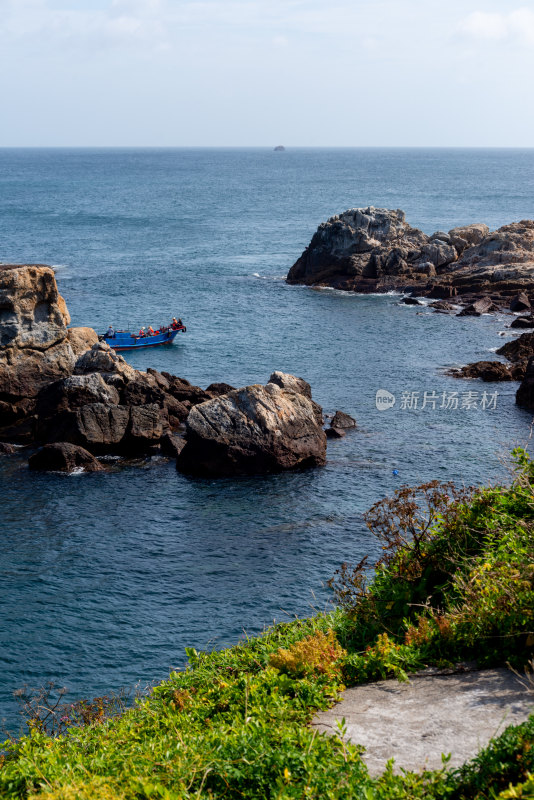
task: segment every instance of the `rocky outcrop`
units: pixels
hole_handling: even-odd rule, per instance
[[[511,362],[517,362],[526,361],[534,355],[534,332],[521,334],[518,338],[508,342],[496,351],[498,355],[501,355]]]
[[[72,375],[50,384],[39,393],[36,406],[36,436],[41,441],[64,441],[80,445],[96,453],[114,452],[137,453],[147,451],[159,444],[162,437],[181,424],[186,418],[189,409],[171,394],[169,379],[154,370],[144,373],[133,369],[105,343],[98,343],[81,355],[75,363]]]
[[[485,224],[475,224],[453,228],[447,233],[440,231],[430,236],[407,224],[403,211],[370,207],[349,210],[331,218],[319,226],[309,245],[286,276],[288,283],[326,285],[351,291],[368,292],[408,289],[414,294],[446,299],[457,295],[490,294],[497,298],[510,297],[529,289],[534,279],[534,221],[526,220],[505,226],[491,233]]]
[[[91,472],[102,471],[104,468],[93,455],[83,448],[69,443],[61,442],[47,445],[42,448],[30,457],[28,465],[31,470],[40,471],[60,471],[71,472],[77,470],[82,470],[86,472]]]
[[[515,381],[522,380],[525,374],[527,361],[520,361],[511,365],[507,365],[501,362],[493,361],[480,361],[465,366],[458,369],[453,369],[448,372],[452,377],[472,379],[479,378],[486,382],[509,381]]]
[[[100,469],[94,455],[114,453],[126,455],[160,452],[178,458],[183,470],[203,474],[228,474],[275,471],[325,463],[325,438],[321,406],[313,401],[309,384],[300,378],[280,372],[272,373],[269,384],[235,389],[227,383],[213,383],[206,390],[172,374],[151,369],[144,372],[134,369],[90,328],[68,328],[69,314],[57,288],[53,271],[49,267],[24,265],[0,270],[0,432],[3,437],[46,445],[32,459],[33,469]],[[186,439],[176,433],[187,418]]]
[[[318,423],[311,399],[301,392],[284,388],[270,381],[266,386],[254,385],[238,389],[198,405],[191,410],[186,422],[186,443],[177,460],[178,469],[187,473],[209,476],[270,473],[283,470],[323,465],[326,459],[326,435]],[[290,383],[290,376],[286,376],[280,381]]]
[[[534,410],[534,357],[531,357],[528,362],[524,378],[516,393],[516,404],[530,410]]]
[[[71,373],[75,360],[75,354],[68,340],[67,326],[70,320],[64,301],[58,292],[53,270],[40,265],[12,266],[0,266],[0,427],[11,440],[24,440],[30,438],[35,399],[40,389],[51,381]]]

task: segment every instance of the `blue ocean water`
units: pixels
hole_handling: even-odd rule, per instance
[[[534,215],[534,150],[269,150],[0,150],[0,261],[52,263],[75,325],[139,327],[181,315],[189,331],[172,347],[128,355],[134,367],[164,369],[204,386],[216,380],[239,385],[265,381],[276,368],[306,377],[326,412],[340,408],[356,416],[360,430],[329,445],[327,467],[302,473],[218,481],[184,478],[165,460],[144,461],[115,473],[65,476],[29,474],[24,454],[0,460],[0,577],[0,716],[12,730],[18,725],[12,690],[54,679],[70,689],[70,697],[91,696],[141,681],[160,679],[184,661],[184,646],[217,647],[258,631],[273,620],[308,614],[330,602],[325,582],[343,560],[357,560],[376,549],[361,515],[371,504],[400,485],[438,478],[469,484],[506,478],[509,449],[528,440],[532,415],[514,406],[515,385],[456,381],[444,375],[442,368],[488,357],[503,343],[504,317],[459,318],[398,304],[396,296],[359,296],[285,285],[283,278],[310,239],[319,222],[349,207],[371,205],[405,209],[408,221],[428,232],[480,220],[494,227]],[[382,387],[398,398],[390,411],[377,411],[374,394]],[[440,408],[450,392],[459,392],[459,408]]]

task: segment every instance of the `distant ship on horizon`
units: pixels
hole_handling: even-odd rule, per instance
[[[274,147],[274,151],[285,151],[286,147],[282,145],[278,145]]]

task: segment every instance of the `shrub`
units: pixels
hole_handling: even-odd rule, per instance
[[[331,629],[326,633],[319,631],[286,648],[280,648],[269,657],[269,664],[282,672],[299,677],[308,674],[321,674],[332,677],[341,675],[340,661],[346,656],[346,652],[337,642],[334,631]]]

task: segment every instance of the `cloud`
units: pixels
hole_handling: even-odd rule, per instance
[[[507,13],[499,13],[476,11],[471,13],[460,22],[459,28],[460,32],[471,38],[484,41],[497,41],[514,40],[529,45],[534,44],[534,11],[527,7],[522,7]]]

